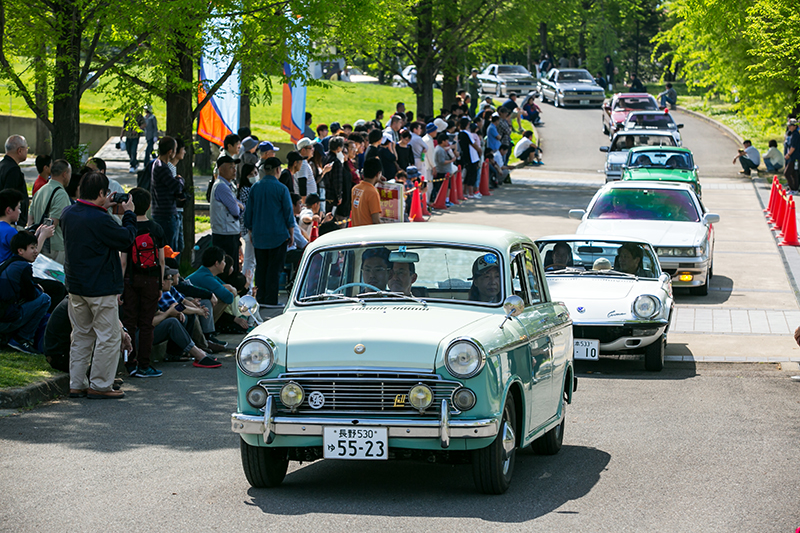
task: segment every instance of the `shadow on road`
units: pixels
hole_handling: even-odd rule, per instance
[[[527,214],[539,216],[562,217],[567,221],[569,209],[578,208],[585,208],[595,193],[596,189],[566,186],[561,188],[556,186],[550,187],[523,185],[506,185],[492,192],[491,202],[485,202],[472,200],[451,209],[460,213],[489,212],[494,216]],[[569,203],[565,203],[565,197],[569,197]]]
[[[644,369],[644,360],[630,355],[623,356],[602,356],[598,362],[579,360],[575,361],[575,368],[576,374],[579,378],[579,385],[578,390],[580,390],[580,379],[593,378],[603,379],[607,378],[620,379],[653,380],[683,380],[697,377],[697,370],[695,362],[680,362],[666,361],[663,369],[659,372],[651,372]],[[669,355],[692,355],[685,344],[668,344]]]
[[[721,304],[727,302],[731,297],[734,285],[734,281],[729,277],[718,275],[713,275],[707,296],[695,296],[690,294],[689,288],[673,288],[676,303],[703,306],[712,306]]]
[[[408,516],[409,499],[415,502],[414,515],[424,517],[447,518],[474,517],[493,522],[512,523],[525,522],[547,514],[587,494],[599,481],[611,458],[610,454],[594,448],[565,445],[557,456],[536,456],[525,452],[517,454],[514,476],[510,489],[502,496],[488,496],[478,493],[474,487],[470,465],[445,465],[400,461],[396,462],[344,461],[318,461],[287,475],[283,485],[275,489],[249,489],[246,504],[259,507],[264,513],[281,515],[326,514],[341,515]]]

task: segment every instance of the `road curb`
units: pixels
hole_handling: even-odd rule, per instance
[[[31,407],[39,403],[53,399],[67,394],[69,390],[69,374],[61,374],[52,378],[39,382],[33,383],[25,387],[13,389],[0,390],[0,409],[13,409]]]
[[[742,144],[744,139],[730,127],[716,120],[696,111],[690,110],[680,106],[677,106],[677,110],[683,112],[710,124],[723,132],[730,137],[740,145]]]

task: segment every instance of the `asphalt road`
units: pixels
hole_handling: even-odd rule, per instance
[[[630,531],[789,532],[800,526],[800,389],[777,364],[669,363],[661,374],[644,373],[641,361],[622,358],[578,363],[579,387],[568,413],[564,449],[553,458],[520,453],[513,482],[507,494],[489,497],[475,493],[469,467],[407,462],[391,463],[328,461],[292,465],[283,486],[274,490],[250,489],[241,470],[237,438],[230,430],[229,415],[235,407],[235,365],[229,356],[220,370],[198,370],[186,364],[164,364],[162,379],[126,382],[127,399],[116,402],[61,400],[0,419],[0,531],[87,531],[112,528],[119,531],[296,530],[333,531]],[[545,105],[545,168],[520,170],[513,185],[486,199],[436,217],[437,221],[486,223],[516,229],[532,236],[573,232],[577,223],[565,217],[567,208],[585,206],[602,178],[595,172],[602,165],[599,111],[559,110]],[[718,245],[736,253],[751,241],[763,254],[719,254],[718,277],[730,280],[730,288],[758,289],[759,280],[742,267],[743,258],[760,269],[780,269],[771,238],[756,217],[752,190],[709,186],[747,184],[726,161],[734,143],[712,128],[694,132],[695,124],[686,119],[687,146],[695,150],[702,169],[709,169],[705,202],[724,216],[718,228]],[[791,352],[784,335],[670,335],[670,341],[699,356],[732,350]],[[783,291],[788,283],[783,273],[772,292],[716,291],[705,301],[679,294],[679,305],[720,309],[739,296],[755,307],[798,307]]]

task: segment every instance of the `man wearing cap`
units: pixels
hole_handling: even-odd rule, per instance
[[[221,248],[234,259],[234,272],[239,272],[240,224],[240,217],[244,207],[237,199],[233,191],[233,183],[235,179],[237,161],[226,155],[219,158],[217,162],[219,176],[212,187],[210,203],[210,213],[212,237],[212,244]]]
[[[276,158],[270,158],[265,161],[262,166],[267,174],[251,188],[244,220],[245,226],[250,232],[255,251],[256,267],[254,281],[257,288],[257,299],[261,305],[278,306],[279,278],[285,262],[287,246],[292,246],[295,222],[293,207],[288,189],[277,180],[282,162]]]
[[[147,165],[151,158],[154,146],[158,136],[158,132],[157,119],[153,113],[151,105],[145,105],[144,108],[145,113],[144,120],[144,131],[146,143],[146,148],[144,156],[144,165]]]
[[[312,139],[304,138],[297,143],[297,153],[302,157],[302,162],[299,171],[294,176],[298,188],[297,193],[304,198],[311,194],[317,194],[318,190],[316,181],[311,167],[308,161],[313,155],[314,151]]]
[[[495,110],[494,109],[494,104],[493,100],[490,96],[486,96],[482,102],[480,104],[478,112],[479,115],[483,113],[487,108]]]
[[[467,80],[466,84],[467,88],[467,92],[470,96],[469,115],[474,118],[479,98],[479,94],[481,86],[481,82],[478,78],[478,71],[476,68],[472,68],[470,77]]]
[[[239,162],[236,167],[236,178],[239,178],[242,166],[249,163],[255,166],[259,163],[259,157],[256,153],[260,142],[252,137],[246,137],[242,142],[242,152],[239,158]]]
[[[501,289],[501,282],[497,256],[493,254],[485,254],[474,261],[472,268],[472,285],[469,291],[468,299],[475,301],[495,303],[500,301]]]
[[[785,158],[786,162],[784,174],[786,178],[788,186],[792,192],[797,192],[800,188],[800,169],[798,163],[800,160],[800,132],[798,132],[798,120],[795,118],[790,118],[787,125],[788,128]]]

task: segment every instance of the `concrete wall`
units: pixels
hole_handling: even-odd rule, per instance
[[[3,143],[7,137],[13,134],[20,134],[26,138],[30,147],[32,147],[31,151],[35,153],[35,147],[38,146],[36,119],[32,118],[20,117],[4,115],[0,115],[0,136]],[[108,138],[114,135],[119,135],[120,131],[120,125],[104,125],[81,123],[80,128],[80,142],[89,145],[89,154],[92,155],[104,145]]]

